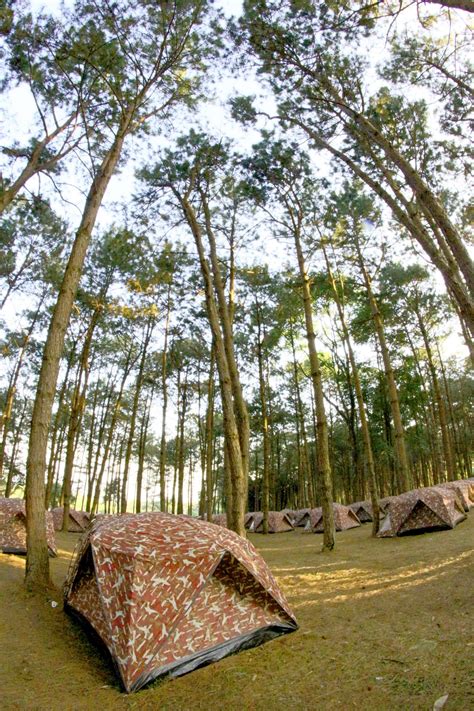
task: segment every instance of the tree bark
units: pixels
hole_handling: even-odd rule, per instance
[[[74,241],[50,324],[44,348],[33,411],[27,465],[26,498],[27,555],[25,577],[25,583],[28,588],[45,588],[50,586],[48,549],[46,535],[46,525],[44,504],[45,492],[44,474],[46,469],[46,455],[49,430],[61,355],[64,347],[64,340],[91,236],[104,195],[120,157],[124,140],[130,125],[133,112],[131,108],[124,116],[113,143],[102,162],[99,170],[93,181],[87,197],[82,219]]]
[[[311,378],[315,400],[317,424],[318,465],[320,484],[320,491],[324,523],[323,542],[323,550],[331,551],[335,545],[335,531],[332,486],[332,479],[329,452],[328,431],[324,400],[321,368],[318,354],[316,349],[310,286],[310,280],[306,268],[301,242],[299,226],[296,219],[293,233],[299,270],[302,286],[306,331],[311,372]]]
[[[70,417],[67,438],[66,458],[62,492],[63,520],[62,531],[67,533],[69,524],[70,503],[73,467],[79,432],[85,405],[85,401],[88,383],[90,350],[94,331],[98,323],[101,311],[100,307],[96,307],[93,314],[85,336],[76,382],[71,400]]]
[[[321,245],[327,268],[328,275],[333,295],[335,300],[351,366],[352,377],[356,394],[366,464],[367,478],[373,512],[372,535],[376,537],[379,527],[380,511],[378,501],[379,493],[375,470],[374,460],[368,421],[359,373],[351,340],[345,317],[344,311],[325,246],[322,240]]]
[[[171,282],[168,286],[163,348],[161,360],[161,375],[162,397],[162,418],[160,448],[159,473],[160,487],[160,511],[167,512],[166,491],[166,421],[168,396],[167,385],[167,355],[171,306]]]
[[[260,305],[257,299],[255,299],[256,314],[257,320],[257,342],[256,346],[259,378],[259,390],[261,413],[261,422],[263,445],[262,497],[262,509],[263,517],[262,526],[264,534],[268,534],[268,521],[270,490],[270,447],[268,425],[266,384],[264,371],[262,347],[265,335],[263,331],[264,327],[261,316]]]
[[[214,293],[214,282],[204,250],[201,229],[197,221],[194,209],[186,197],[176,195],[180,200],[184,213],[192,232],[198,252],[205,288],[207,312],[215,346],[217,370],[218,369],[223,409],[225,440],[225,446],[228,456],[228,465],[233,491],[232,507],[228,514],[232,528],[235,532],[244,537],[246,536],[244,521],[246,502],[245,498],[247,483],[247,476],[244,462],[248,460],[248,450],[243,456],[241,445],[241,434],[236,413],[236,408],[225,340],[221,328],[218,309]]]
[[[132,450],[135,434],[136,423],[140,396],[144,378],[146,358],[148,353],[148,348],[155,323],[152,316],[148,321],[145,329],[144,340],[142,346],[141,357],[135,386],[130,423],[129,435],[127,441],[127,445],[125,453],[124,470],[122,478],[122,487],[120,512],[125,513],[127,509],[127,490],[128,478],[131,460]]]
[[[357,235],[354,235],[359,264],[364,280],[371,313],[381,350],[389,396],[390,406],[393,420],[397,469],[397,476],[399,493],[410,490],[410,470],[406,451],[404,430],[401,415],[397,388],[390,356],[387,344],[381,315],[371,285],[371,279],[365,266]]]

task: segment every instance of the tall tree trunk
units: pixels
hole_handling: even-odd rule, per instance
[[[445,367],[438,344],[437,344],[437,351],[442,377],[444,389],[444,396],[446,400],[447,407],[451,424],[452,437],[454,444],[454,448],[456,456],[456,461],[455,472],[458,470],[464,470],[467,477],[471,476],[471,468],[470,464],[471,460],[471,456],[469,453],[468,460],[469,464],[465,468],[463,460],[463,454],[461,449],[460,434],[452,400],[450,388]]]
[[[214,293],[214,284],[211,272],[204,250],[201,231],[193,208],[186,198],[178,195],[195,240],[205,287],[206,299],[206,308],[215,345],[217,370],[218,369],[223,409],[225,440],[225,446],[228,456],[228,464],[233,496],[231,510],[227,512],[229,525],[235,532],[244,537],[246,536],[244,521],[246,503],[247,471],[245,467],[245,461],[248,465],[248,450],[243,454],[239,416],[236,412],[237,407],[234,401],[234,392],[227,354],[229,346],[228,339],[222,333],[217,305]]]
[[[421,387],[424,397],[423,418],[426,432],[428,433],[428,442],[430,450],[431,468],[434,482],[437,483],[441,482],[443,478],[441,467],[442,461],[442,456],[441,449],[439,445],[438,430],[437,430],[439,421],[438,412],[433,402],[432,390],[428,391],[425,381],[425,376],[421,366],[416,347],[410,334],[409,327],[404,328],[405,335],[410,346],[416,370],[420,379]]]
[[[267,402],[266,382],[265,377],[262,347],[265,336],[264,329],[264,325],[262,324],[261,309],[259,302],[255,299],[257,322],[257,345],[256,343],[259,380],[259,390],[261,414],[261,422],[263,445],[262,497],[262,504],[263,520],[262,525],[264,534],[268,534],[268,521],[270,490],[270,447],[268,427]]]
[[[173,471],[172,491],[171,502],[171,513],[176,515],[176,507],[177,499],[176,494],[178,478],[179,456],[180,437],[179,436],[180,426],[179,419],[178,419],[176,432],[174,440],[175,446],[174,444]],[[178,385],[177,389],[179,394],[180,388],[180,372],[178,369]]]
[[[372,535],[375,537],[379,529],[380,511],[378,501],[379,494],[374,462],[371,438],[359,373],[347,323],[345,317],[343,306],[329,260],[325,246],[322,240],[321,245],[325,260],[329,279],[332,291],[336,304],[349,359],[351,368],[351,373],[357,400],[359,417],[364,450],[367,480],[373,512]]]
[[[315,400],[317,425],[318,471],[324,524],[323,541],[323,550],[332,550],[335,545],[335,531],[332,486],[332,479],[329,452],[328,432],[323,389],[321,368],[318,354],[316,349],[309,276],[307,272],[300,237],[300,225],[297,218],[293,222],[293,233],[302,289],[306,331],[311,372],[311,378]]]
[[[87,512],[92,512],[92,507],[94,488],[96,483],[99,466],[100,456],[102,452],[102,446],[105,434],[107,421],[112,410],[113,388],[113,377],[110,375],[105,389],[106,397],[103,397],[102,402],[101,412],[99,416],[99,422],[97,436],[97,441],[95,444],[95,456],[94,453],[94,440],[95,432],[91,429],[89,446],[90,454],[90,470],[86,506]],[[92,466],[92,458],[95,460]],[[99,387],[97,387],[97,392],[99,391]]]
[[[64,416],[64,402],[67,392],[70,374],[76,353],[74,347],[69,354],[67,362],[66,371],[61,387],[58,400],[57,410],[54,418],[47,472],[47,477],[45,493],[45,500],[44,504],[46,509],[51,505],[51,495],[53,488],[54,479],[56,467],[58,460],[59,444],[58,439],[60,434],[64,428],[61,421]]]
[[[119,389],[113,408],[106,440],[101,453],[101,465],[95,483],[95,489],[91,509],[91,513],[97,513],[100,500],[100,491],[102,482],[114,437],[117,423],[121,408],[123,393],[128,376],[136,360],[132,355],[133,351],[133,344],[127,354],[127,358],[123,370],[122,377]]]
[[[50,584],[49,564],[44,503],[45,495],[45,484],[46,456],[49,430],[61,355],[63,350],[65,336],[91,236],[104,195],[119,160],[124,140],[129,129],[134,107],[125,113],[110,150],[106,154],[90,188],[81,221],[74,241],[50,324],[44,348],[33,411],[27,463],[26,496],[27,557],[26,561],[25,583],[28,588],[47,588]]]
[[[160,511],[166,512],[167,508],[166,493],[166,423],[168,395],[167,386],[167,356],[170,318],[171,310],[171,289],[172,285],[171,282],[168,286],[163,348],[161,360],[161,375],[162,397],[162,418],[160,448],[159,473],[160,489]]]
[[[96,387],[93,389],[93,393],[91,407],[91,420],[88,434],[87,453],[86,476],[86,486],[82,504],[82,509],[88,511],[87,504],[89,501],[89,493],[91,489],[91,482],[93,474],[94,439],[96,435],[98,399],[99,391],[99,383],[96,383]]]
[[[428,367],[432,382],[441,432],[441,437],[446,470],[447,480],[450,481],[456,478],[455,467],[453,457],[447,422],[447,415],[444,401],[441,392],[440,385],[433,358],[433,355],[427,330],[418,304],[414,304],[414,308],[420,330],[426,350]]]
[[[215,359],[215,350],[213,345],[211,351],[209,370],[207,398],[206,425],[205,424],[206,459],[205,463],[206,475],[206,517],[208,521],[212,521],[214,492],[213,461],[213,445],[214,439],[213,435],[214,425],[214,381]]]
[[[136,485],[135,510],[136,513],[141,513],[141,507],[143,477],[145,462],[146,442],[150,418],[150,413],[153,396],[153,387],[148,399],[148,403],[146,403],[140,429],[138,451],[138,463]]]
[[[294,337],[294,325],[291,321],[289,332],[292,354],[292,359],[293,379],[295,398],[295,413],[296,435],[298,470],[298,485],[297,500],[298,508],[303,508],[308,506],[308,493],[307,488],[309,476],[309,467],[307,452],[307,441],[304,420],[304,415],[298,376],[298,367],[295,348]]]
[[[79,363],[79,367],[71,402],[69,424],[67,438],[66,458],[62,491],[63,513],[63,520],[62,531],[67,533],[69,524],[70,503],[73,467],[79,432],[85,405],[88,382],[90,349],[95,328],[98,323],[101,311],[101,307],[96,307],[87,330]]]
[[[184,381],[182,386],[181,407],[181,411],[178,415],[178,438],[179,442],[178,447],[178,487],[177,510],[177,514],[183,514],[184,512],[183,492],[184,486],[184,462],[185,458],[184,449],[184,428],[187,409],[187,397],[188,381],[187,383],[188,373],[186,369]]]
[[[204,520],[206,507],[206,448],[205,425],[205,418],[202,413],[202,404],[203,384],[201,378],[202,369],[201,368],[202,362],[199,357],[197,372],[197,389],[198,399],[197,428],[199,455],[199,459],[201,474],[200,487],[198,505],[198,517]]]
[[[360,268],[363,276],[372,317],[382,354],[394,429],[398,487],[399,493],[410,489],[410,470],[406,450],[404,429],[401,416],[398,393],[389,351],[386,341],[382,318],[372,289],[371,280],[365,265],[357,236],[355,234],[355,242]]]
[[[151,317],[146,325],[144,337],[144,341],[142,345],[141,356],[135,387],[131,414],[130,419],[130,427],[125,454],[124,469],[122,479],[122,488],[120,512],[125,513],[127,509],[127,488],[129,471],[130,467],[133,443],[134,443],[136,423],[140,396],[144,378],[146,358],[148,353],[148,348],[155,323],[154,317]]]

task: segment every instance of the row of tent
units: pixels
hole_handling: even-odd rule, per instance
[[[281,533],[291,531],[299,527],[303,527],[305,531],[311,531],[318,533],[324,531],[322,507],[309,509],[293,510],[287,509],[280,511],[269,511],[268,516],[268,533]],[[334,502],[333,506],[336,530],[340,531],[359,526],[361,522],[349,507]],[[250,532],[263,533],[263,512],[250,512],[245,514],[244,523],[246,529]],[[221,526],[226,526],[227,521],[225,513],[213,516],[213,522]]]
[[[431,487],[418,488],[399,495],[382,498],[379,502],[381,521],[378,537],[390,537],[434,529],[453,528],[460,522],[466,518],[466,514],[474,504],[474,478],[449,482]],[[268,533],[277,533],[290,531],[301,526],[305,532],[323,533],[324,525],[322,507],[295,510],[287,509],[269,512],[268,517]],[[357,501],[346,506],[338,503],[333,504],[334,521],[336,532],[358,527],[363,523],[372,521],[373,515],[371,503],[367,501]],[[247,530],[257,533],[263,533],[263,512],[250,512],[245,515],[244,523]],[[220,514],[213,517],[213,522],[226,527],[226,514]]]
[[[378,537],[391,537],[415,533],[421,533],[429,530],[452,529],[459,523],[465,519],[468,512],[474,505],[474,479],[467,479],[448,482],[430,487],[423,487],[414,489],[396,496],[389,496],[379,500],[381,522]],[[349,505],[351,509],[359,518],[361,522],[372,521],[373,515],[371,503],[367,501],[353,503]]]
[[[382,498],[379,502],[381,518],[379,537],[389,537],[434,529],[453,528],[466,517],[466,513],[474,506],[474,479],[449,481],[432,487],[418,488],[399,495]],[[25,501],[18,499],[0,498],[0,552],[26,554],[26,522]],[[291,531],[301,526],[307,532],[322,533],[324,528],[322,507],[296,510],[271,511],[268,515],[268,533],[277,533]],[[356,527],[372,520],[372,507],[369,501],[358,501],[345,506],[337,503],[333,504],[334,517],[336,532]],[[63,525],[63,508],[58,507],[46,513],[47,537],[50,555],[56,555],[55,531],[61,530]],[[80,533],[85,530],[91,521],[88,512],[70,509],[68,531]],[[251,532],[263,533],[263,512],[250,512],[245,515],[245,528]],[[226,514],[218,514],[213,517],[213,523],[226,527]]]

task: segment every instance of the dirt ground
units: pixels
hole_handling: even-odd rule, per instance
[[[297,531],[265,537],[254,534],[250,537],[271,567],[295,611],[300,627],[298,631],[176,679],[160,681],[132,695],[122,693],[109,660],[91,643],[79,625],[47,600],[25,594],[22,587],[24,560],[17,556],[0,555],[0,708],[43,711],[148,709],[153,710],[254,711],[359,709],[404,711],[431,710],[435,701],[448,693],[446,711],[474,710],[474,511],[454,530],[394,539],[372,540],[369,525],[337,534],[337,549],[331,554],[320,554],[321,537]],[[59,556],[50,563],[55,584],[62,585],[78,535],[59,533],[58,538]]]

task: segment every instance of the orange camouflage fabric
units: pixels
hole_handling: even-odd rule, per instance
[[[286,532],[294,530],[293,523],[289,515],[283,512],[273,511],[268,511],[268,533],[275,533]],[[252,531],[259,533],[263,533],[263,512],[258,512],[253,515],[253,519],[252,523],[248,528]]]
[[[361,525],[360,521],[355,513],[349,507],[337,503],[333,503],[334,522],[336,531],[341,531],[350,529]],[[324,529],[323,512],[320,506],[309,511],[305,518],[304,528],[304,532],[322,533]]]
[[[3,553],[26,554],[27,548],[26,515],[25,501],[21,499],[5,498],[0,497],[0,549]],[[56,545],[52,513],[46,511],[46,530],[49,555],[56,556]]]
[[[368,501],[360,501],[349,504],[349,508],[355,513],[361,523],[371,522],[373,519],[373,512],[371,503]]]
[[[68,529],[69,532],[83,532],[90,522],[90,514],[85,511],[70,509]],[[63,517],[64,511],[63,507],[56,507],[51,510],[54,521],[54,527],[56,531],[62,530],[63,522]]]
[[[297,629],[295,617],[266,564],[250,542],[223,527],[196,519],[155,512],[98,517],[81,540],[65,585],[65,608],[86,620],[105,643],[119,672],[125,691],[130,692],[163,675],[177,676],[235,652]]]
[[[382,537],[392,537],[414,532],[423,532],[430,529],[453,528],[460,522],[465,519],[466,515],[455,491],[436,487],[427,487],[412,490],[395,497],[390,497],[387,514],[382,523],[377,536]]]

